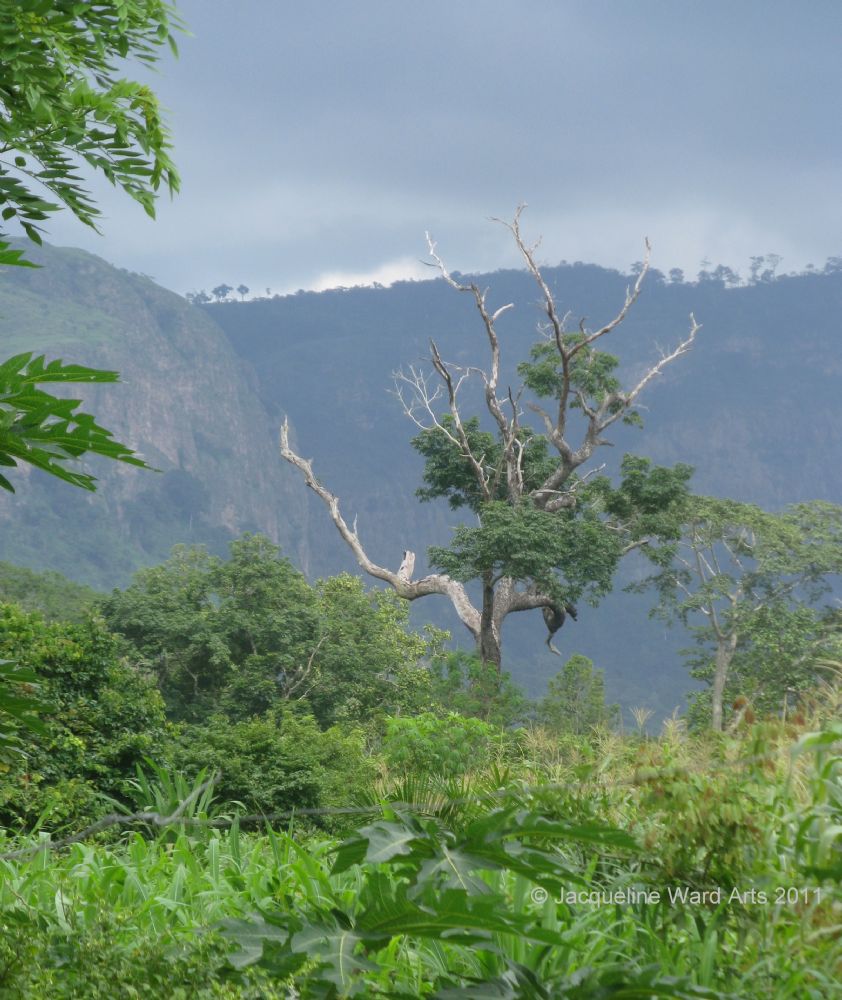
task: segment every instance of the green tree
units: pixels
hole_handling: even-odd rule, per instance
[[[736,705],[744,711],[750,707],[755,714],[771,715],[791,712],[801,702],[810,700],[823,680],[827,679],[828,662],[842,660],[842,638],[833,626],[834,613],[824,608],[781,599],[759,607],[754,615],[746,615],[733,657],[729,665],[722,696],[723,719],[729,705]],[[691,675],[706,682],[708,687],[690,694],[688,715],[692,726],[699,728],[711,725],[713,702],[712,682],[715,676],[715,657],[709,633],[697,632],[696,645],[685,653]]]
[[[615,725],[619,719],[619,708],[617,704],[606,705],[603,670],[595,670],[590,659],[580,654],[575,654],[569,658],[560,672],[549,681],[547,693],[538,705],[538,718],[540,723],[555,733],[581,735],[588,733],[593,727]]]
[[[443,634],[433,629],[427,637],[408,630],[408,606],[391,593],[382,591],[367,591],[361,578],[344,574],[318,582],[319,647],[314,660],[317,673],[307,696],[317,717],[325,724],[340,720],[366,719],[385,712],[412,712],[429,699],[431,679],[426,660],[440,645]]]
[[[176,546],[170,559],[160,566],[142,570],[135,575],[133,583],[125,591],[115,591],[101,603],[101,611],[110,629],[124,637],[128,650],[134,651],[155,675],[170,714],[177,718],[197,718],[205,714],[217,699],[230,663],[227,648],[217,635],[211,578],[220,562],[200,547]]]
[[[354,796],[369,792],[376,776],[374,762],[365,752],[365,739],[361,732],[345,726],[322,729],[312,715],[289,705],[281,705],[261,716],[232,722],[224,716],[211,716],[204,725],[178,725],[168,751],[173,766],[193,776],[204,770],[221,773],[213,790],[222,804],[240,803],[249,813],[262,812],[269,813],[296,808],[340,807],[354,804]],[[330,818],[316,821],[331,827]]]
[[[524,721],[530,713],[531,704],[519,686],[513,682],[508,673],[499,673],[493,665],[484,663],[477,654],[461,650],[442,652],[431,661],[432,685],[431,693],[433,706],[437,711],[452,711],[466,717],[477,718],[499,727],[508,728]]]
[[[0,656],[14,655],[21,667],[34,671],[45,706],[42,718],[47,725],[28,739],[24,754],[17,757],[0,784],[0,821],[29,823],[43,813],[52,827],[65,821],[77,822],[104,808],[100,793],[122,797],[139,761],[160,749],[164,733],[164,705],[152,679],[119,655],[117,640],[94,618],[79,624],[46,623],[38,612],[28,613],[13,605],[0,605]]]
[[[693,343],[698,327],[693,318],[688,336],[626,389],[617,376],[618,359],[595,346],[621,324],[638,297],[649,265],[645,261],[618,314],[595,330],[568,331],[531,249],[521,237],[519,211],[509,228],[528,270],[538,285],[547,324],[544,337],[518,369],[523,382],[519,389],[504,383],[498,323],[512,305],[490,308],[487,293],[474,284],[458,282],[445,268],[431,241],[429,251],[445,282],[474,299],[486,336],[489,358],[486,370],[444,362],[435,341],[431,343],[432,376],[413,367],[397,376],[397,393],[420,432],[412,443],[426,460],[421,500],[446,497],[454,509],[466,507],[474,517],[456,528],[450,547],[432,547],[429,560],[438,571],[413,581],[414,554],[407,550],[396,573],[371,561],[356,531],[342,517],[339,500],[316,478],[311,463],[292,450],[286,420],[281,431],[281,452],[327,506],[333,522],[365,572],[389,584],[400,598],[410,601],[432,594],[446,595],[473,638],[482,661],[500,672],[502,623],[510,613],[541,609],[549,631],[548,644],[581,597],[595,602],[610,589],[617,564],[627,551],[678,537],[690,468],[654,468],[644,459],[626,457],[619,486],[586,465],[607,441],[605,434],[617,422],[640,423],[635,407],[644,389]],[[479,380],[485,404],[484,418],[466,413],[461,394],[467,380]],[[476,580],[481,598],[475,606],[465,585]]]
[[[415,704],[429,677],[422,661],[440,642],[406,631],[407,609],[390,594],[367,593],[359,579],[345,575],[311,586],[269,540],[254,534],[231,543],[229,560],[209,556],[203,549],[177,546],[170,560],[160,566],[139,571],[129,589],[114,592],[101,605],[106,621],[155,672],[173,718],[199,721],[218,711],[237,721],[262,714],[280,702],[307,699],[323,726],[337,719],[367,718],[380,711],[399,710],[405,701]]]
[[[699,645],[689,659],[695,675],[710,683],[710,722],[714,730],[722,730],[727,683],[736,679],[769,707],[779,708],[788,688],[803,689],[815,675],[816,646],[822,615],[813,607],[842,571],[842,507],[819,501],[794,505],[775,515],[752,505],[719,498],[697,497],[691,500],[688,520],[679,545],[652,555],[659,567],[653,575],[629,589],[656,588],[660,601],[652,613],[689,625]]]

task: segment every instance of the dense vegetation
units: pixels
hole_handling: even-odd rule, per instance
[[[430,563],[446,571],[438,589],[412,580],[414,557],[407,551],[398,574],[357,559],[394,592],[367,591],[355,575],[331,575],[311,583],[265,536],[239,532],[222,474],[232,451],[261,459],[248,409],[226,383],[205,396],[214,420],[151,445],[170,460],[157,492],[125,490],[116,521],[104,532],[91,511],[49,492],[27,510],[14,543],[33,562],[75,561],[78,551],[40,516],[49,508],[62,527],[73,521],[89,560],[107,575],[147,562],[175,537],[210,542],[214,550],[178,545],[167,562],[140,570],[126,588],[102,595],[58,577],[0,563],[0,998],[377,997],[828,997],[840,979],[842,799],[838,607],[823,605],[842,571],[842,509],[816,500],[771,513],[745,503],[689,494],[690,467],[625,457],[607,474],[573,474],[615,420],[638,424],[637,393],[692,343],[698,329],[629,391],[621,388],[618,359],[590,346],[620,323],[640,291],[645,264],[617,319],[594,331],[566,332],[543,274],[520,240],[517,219],[511,228],[543,295],[556,343],[539,344],[516,369],[536,396],[558,405],[545,437],[525,429],[511,389],[509,419],[499,411],[496,331],[483,292],[443,272],[448,283],[475,296],[494,357],[484,396],[497,436],[460,414],[452,375],[470,370],[432,358],[450,401],[450,415],[437,415],[423,375],[410,378],[431,420],[414,442],[426,460],[420,497],[471,508],[478,524],[455,526],[451,548],[430,547]],[[75,171],[78,158],[152,212],[158,186],[179,186],[157,100],[148,87],[114,76],[126,56],[152,66],[177,20],[165,0],[121,0],[89,6],[71,0],[0,2],[0,131],[11,160],[0,163],[1,217],[40,243],[40,224],[62,206],[93,227],[99,210]],[[642,708],[626,733],[617,705],[606,704],[604,674],[583,654],[570,656],[539,702],[531,702],[502,669],[500,627],[508,610],[541,610],[552,637],[580,597],[600,598],[611,588],[619,558],[634,549],[653,564],[625,589],[658,592],[657,612],[687,625],[697,641],[688,663],[703,685],[686,720],[674,716],[653,739]],[[113,382],[115,373],[35,357],[22,330],[22,352],[0,366],[0,466],[24,465],[93,492],[96,480],[74,461],[90,453],[144,468],[145,462],[66,398],[46,393],[43,384]],[[199,312],[132,278],[132,321],[139,302],[170,359],[179,354],[199,400],[191,359],[208,327]],[[447,648],[447,632],[410,626],[405,599],[446,593],[478,642],[476,655]],[[88,285],[99,318],[80,339],[108,348],[114,313],[106,287]],[[281,453],[303,471],[352,548],[360,540],[290,445],[285,422]],[[32,266],[0,233],[0,264]],[[189,471],[191,448],[217,463],[202,480]],[[572,409],[587,427],[578,449],[565,438]],[[360,479],[359,451],[347,448],[338,467]],[[699,285],[735,285],[733,273],[719,268]],[[359,393],[352,368],[334,365],[344,389]],[[212,333],[200,353],[232,362]],[[472,608],[463,582],[482,584],[482,611]],[[21,279],[18,316],[38,305]],[[158,424],[173,394],[159,386]],[[773,279],[755,264],[751,287]],[[29,190],[39,182],[56,203]]]
[[[580,655],[565,663],[542,702],[532,703],[509,681],[500,685],[473,655],[447,652],[442,633],[410,631],[403,606],[383,592],[366,592],[356,577],[336,577],[311,585],[261,536],[244,536],[223,559],[181,546],[165,564],[140,572],[130,587],[96,599],[65,589],[64,620],[49,621],[37,608],[55,609],[56,577],[23,576],[28,610],[7,601],[0,617],[0,657],[13,656],[37,677],[43,727],[5,748],[0,781],[0,997],[168,997],[493,996],[828,997],[838,976],[842,808],[838,686],[815,678],[787,708],[759,718],[737,701],[722,735],[670,719],[658,737],[617,728],[616,706],[606,706],[601,672]],[[101,828],[64,847],[61,842],[99,820]]]

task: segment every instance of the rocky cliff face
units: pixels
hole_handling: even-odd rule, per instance
[[[121,271],[82,251],[46,248],[30,256],[42,265],[38,270],[10,268],[0,274],[0,335],[4,356],[26,349],[121,373],[121,384],[73,388],[102,425],[142,454],[160,474],[98,460],[94,471],[101,481],[97,495],[88,495],[37,472],[13,472],[17,495],[0,497],[0,556],[9,560],[59,570],[96,585],[117,585],[138,565],[162,559],[176,541],[196,541],[219,549],[226,539],[249,529],[267,534],[300,564],[307,564],[305,508],[292,477],[278,456],[274,427],[260,401],[250,367],[238,358],[219,329],[209,317],[145,277]]]

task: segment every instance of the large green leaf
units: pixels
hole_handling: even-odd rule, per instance
[[[294,952],[317,958],[321,964],[320,975],[337,986],[346,994],[365,988],[363,983],[354,984],[354,977],[361,973],[378,970],[378,966],[361,955],[360,950],[365,939],[354,931],[340,926],[311,926],[293,936],[291,944]]]
[[[36,693],[38,678],[34,671],[7,660],[0,660],[0,759],[11,752],[24,753],[19,733],[20,728],[44,735],[47,730],[37,713],[48,711],[50,707]]]
[[[96,423],[93,417],[79,410],[80,401],[53,396],[38,387],[43,384],[110,383],[118,381],[117,372],[89,368],[56,360],[47,362],[43,355],[34,357],[31,352],[16,355],[0,365],[0,465],[14,467],[20,462],[25,462],[71,484],[94,491],[96,480],[93,475],[66,465],[91,453],[144,468],[150,468],[132,449],[114,439],[112,433]],[[0,487],[14,493],[14,487],[5,476],[0,475]]]

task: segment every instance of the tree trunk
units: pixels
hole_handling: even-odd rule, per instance
[[[501,652],[499,640],[492,627],[487,629],[483,627],[478,644],[478,652],[484,664],[492,665],[499,676],[501,671]]]
[[[480,633],[478,639],[478,652],[484,664],[492,665],[498,676],[501,672],[501,654],[500,639],[497,625],[494,618],[494,600],[495,596],[494,587],[489,574],[483,578],[483,598],[480,622]]]
[[[723,697],[729,669],[737,644],[737,635],[735,631],[729,635],[723,636],[718,640],[715,658],[715,667],[712,692],[712,729],[720,733],[723,729]]]

